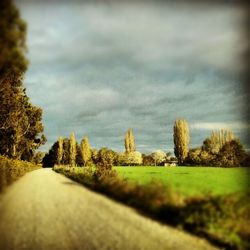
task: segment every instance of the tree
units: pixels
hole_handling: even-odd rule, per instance
[[[154,165],[156,166],[161,164],[164,163],[165,159],[166,161],[166,153],[161,150],[156,150],[156,151],[152,153],[152,157],[154,161]]]
[[[242,145],[239,140],[235,139],[225,143],[218,154],[217,163],[219,166],[232,167],[238,167],[244,165],[244,163],[247,157],[247,155]]]
[[[77,144],[75,140],[75,144],[73,142],[75,139],[74,138],[74,134],[72,133],[70,138],[71,139],[65,138],[61,141],[62,137],[58,137],[61,138],[53,144],[48,152],[43,159],[43,166],[46,167],[53,167],[56,163],[57,165],[60,157],[62,157],[60,163],[60,164],[65,165],[72,164],[72,159],[76,161],[77,148]],[[59,144],[62,144],[62,149],[63,150],[59,150],[59,147],[61,147]],[[63,154],[59,157],[59,151],[63,152],[61,153]],[[71,144],[72,146],[73,151],[71,152],[70,148]],[[75,150],[73,146],[74,144],[75,146]],[[72,145],[70,140],[72,140]]]
[[[0,0],[0,30],[1,28],[0,37],[1,50],[0,63],[0,72],[1,78],[4,77],[4,78],[9,77],[16,81],[27,69],[28,62],[25,56],[26,50],[26,34],[27,26],[24,20],[20,17],[20,13],[14,4],[12,0]],[[22,84],[21,81],[17,83]]]
[[[60,136],[58,139],[58,150],[57,159],[57,163],[59,166],[62,162],[63,156],[63,138]]]
[[[190,138],[189,135],[189,129],[187,121],[183,119],[178,119],[180,120],[176,120],[174,126],[174,146],[175,144],[174,152],[176,157],[177,157],[179,164],[182,164],[187,156],[188,154]]]
[[[93,148],[91,150],[91,159],[94,164],[97,164],[98,162],[98,150]]]
[[[63,152],[62,163],[63,165],[67,165],[70,164],[70,140],[68,138],[64,138],[63,141]]]
[[[70,166],[74,167],[75,166],[77,151],[76,145],[76,141],[75,134],[72,132],[70,136],[69,143],[69,152]]]
[[[92,153],[91,154],[91,149],[88,138],[86,135],[82,140],[81,143],[80,148],[83,161],[85,167],[87,164],[91,159]]]
[[[76,147],[77,151],[76,158],[76,165],[79,166],[84,166],[84,163],[82,157],[81,149],[80,145],[78,145],[77,141],[76,143]]]
[[[113,164],[115,161],[116,155],[114,151],[105,147],[103,148],[101,148],[98,152],[97,166],[101,168],[110,169],[112,169]]]
[[[226,129],[222,129],[217,131],[212,131],[210,138],[207,138],[203,143],[202,149],[212,154],[218,154],[220,150],[224,145],[226,142],[230,142],[231,141],[235,138],[234,133],[230,130]]]
[[[26,49],[25,43],[26,37],[26,24],[21,18],[18,10],[12,2],[11,0],[2,0],[0,3],[0,72],[0,154],[19,159],[31,160],[35,151],[40,145],[45,143],[47,138],[42,134],[43,130],[42,119],[42,111],[40,108],[33,106],[30,102],[23,85],[23,76],[27,68],[27,61],[25,57]]]
[[[43,161],[44,156],[45,158],[45,153],[40,151],[36,153],[35,153],[32,160],[35,164],[41,164]]]
[[[133,152],[125,153],[124,153],[120,155],[120,160],[122,164],[121,165],[131,166],[135,166],[142,165],[143,161],[142,154],[140,152],[136,151]]]
[[[135,142],[135,141],[132,129],[130,128],[125,135],[124,144],[125,142],[125,152],[129,153],[132,152],[136,151]]]
[[[196,165],[215,166],[225,166],[223,167],[232,166],[242,166],[246,164],[247,155],[243,147],[238,139],[233,139],[235,138],[232,131],[226,130],[221,130],[217,131],[213,131],[210,138],[205,139],[201,148],[191,149],[188,154],[188,156],[185,161],[186,164]]]
[[[154,160],[152,156],[152,154],[148,155],[144,154],[142,154],[143,164],[142,162],[143,166],[154,166],[155,164]]]
[[[52,167],[57,163],[57,159],[58,145],[58,141],[54,143],[49,150],[48,153],[46,153],[42,161],[43,167],[47,168],[48,167]]]

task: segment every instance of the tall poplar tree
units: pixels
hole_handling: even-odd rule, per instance
[[[179,119],[175,121],[174,128],[174,135],[173,133],[174,141],[174,146],[175,144],[174,151],[176,157],[177,157],[179,164],[182,164],[187,156],[188,154],[190,138],[189,135],[189,129],[187,121],[183,119]]]
[[[135,140],[132,129],[130,128],[129,128],[125,135],[124,143],[125,145],[125,149],[126,153],[134,152],[136,151]]]
[[[64,151],[63,146],[63,137],[60,136],[58,139],[58,147],[57,151],[58,149],[57,158],[57,163],[58,165],[62,164],[63,155]]]
[[[210,149],[211,153],[215,154],[219,153],[220,150],[226,143],[231,141],[235,139],[234,132],[228,129],[222,129],[220,130],[215,131],[217,130],[212,131],[210,138],[208,138],[210,141]]]
[[[75,166],[77,152],[76,141],[75,134],[72,132],[69,139],[69,154],[70,164],[72,167]]]
[[[80,149],[84,166],[88,165],[87,164],[91,159],[91,154],[92,156],[91,149],[88,138],[86,135],[82,140],[81,142]]]

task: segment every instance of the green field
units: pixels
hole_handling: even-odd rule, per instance
[[[113,168],[118,171],[119,175],[126,179],[130,181],[135,181],[141,184],[147,184],[152,180],[161,182],[171,187],[175,190],[185,195],[196,195],[209,193],[217,195],[218,194],[227,194],[237,192],[243,192],[249,189],[250,168],[226,168],[204,167],[183,167],[115,167]]]

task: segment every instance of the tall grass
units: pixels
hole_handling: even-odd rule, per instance
[[[19,178],[28,172],[36,169],[41,168],[40,166],[29,162],[17,160],[8,159],[8,158],[1,156],[0,157],[0,192],[4,190],[6,187]]]
[[[96,175],[96,168],[74,168],[56,167],[54,170],[65,175],[73,180],[83,184],[93,190],[97,191],[126,204],[134,207],[145,214],[170,225],[180,228],[207,239],[214,244],[225,249],[250,249],[250,231],[249,227],[250,223],[250,216],[249,193],[238,193],[221,196],[223,195],[211,196],[213,195],[186,197],[168,187],[159,183],[150,183],[142,185],[135,183],[126,181],[117,175],[116,171],[110,170],[107,172],[104,171],[102,175]]]

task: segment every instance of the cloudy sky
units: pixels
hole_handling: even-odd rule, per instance
[[[119,151],[123,151],[123,139],[126,131],[130,126],[134,130],[138,151],[147,152],[157,149],[171,151],[173,147],[172,132],[175,118],[186,118],[190,125],[192,147],[200,145],[205,137],[209,135],[212,129],[230,128],[237,134],[248,148],[245,138],[250,129],[250,124],[246,121],[247,114],[243,113],[244,100],[246,96],[241,78],[243,66],[242,57],[247,46],[247,40],[243,39],[243,16],[241,8],[226,6],[204,6],[162,3],[101,3],[75,1],[49,3],[34,1],[17,1],[23,17],[28,23],[28,42],[30,66],[25,79],[28,94],[33,102],[43,108],[45,132],[49,142],[42,148],[47,150],[59,135],[67,137],[74,130],[79,142],[83,135],[88,135],[92,146],[97,148],[107,146]]]

